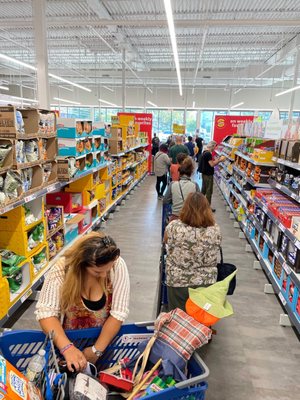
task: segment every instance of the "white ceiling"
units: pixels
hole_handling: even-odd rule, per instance
[[[218,87],[237,89],[247,87],[282,87],[284,79],[287,87],[293,84],[288,81],[293,80],[295,56],[300,40],[300,0],[172,0],[183,85],[185,88]],[[126,78],[127,86],[142,86],[142,82],[151,87],[170,87],[178,85],[165,14],[163,0],[47,0],[47,24],[49,71],[95,90],[99,85],[120,86],[122,82],[122,49],[126,48],[126,61],[140,79],[127,68]],[[0,52],[35,66],[34,33],[31,0],[0,0]],[[35,73],[22,69],[15,65],[0,60],[0,82],[21,83],[35,86]],[[273,67],[266,73],[262,74],[269,66]],[[50,80],[51,85],[58,83]]]

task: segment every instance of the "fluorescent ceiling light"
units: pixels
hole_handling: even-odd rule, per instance
[[[239,102],[241,103],[238,103],[230,107],[230,109],[233,109],[238,107],[244,104],[244,102]]]
[[[70,104],[79,105],[82,103],[72,101],[70,100],[65,99],[56,97],[53,98],[53,99],[61,102],[65,102]]]
[[[110,105],[110,106],[119,107],[115,104],[101,99],[97,99],[99,100],[99,102]]]
[[[6,61],[12,62],[21,66],[25,67],[34,71],[38,70],[37,69],[37,68],[31,65],[18,60],[10,57],[6,55],[0,53],[0,59],[4,59]]]
[[[150,101],[148,101],[146,102],[152,106],[157,108],[158,106],[154,103]]]
[[[179,93],[181,97],[182,95],[182,88],[181,75],[179,61],[178,53],[177,49],[176,36],[175,32],[173,16],[171,4],[171,0],[164,0],[165,9],[167,17],[170,36],[173,52],[175,63],[178,81],[179,89]]]
[[[276,97],[292,92],[296,90],[300,89],[300,86],[297,86],[293,87],[284,91],[280,92],[275,95]]]
[[[4,100],[0,99],[0,103],[10,104],[17,105],[18,105],[22,103],[23,105],[30,106],[31,104],[29,103],[18,101]]]
[[[3,90],[9,91],[9,88],[4,86],[0,86],[0,89]]]
[[[152,94],[153,94],[153,90],[151,88],[147,87],[147,90]]]
[[[65,83],[67,83],[71,85],[79,88],[88,92],[91,92],[91,89],[87,88],[83,86],[70,81],[66,79],[60,77],[51,73],[48,74],[48,75],[53,78]]]
[[[107,86],[103,86],[103,88],[104,88],[110,91],[110,92],[114,92],[115,91],[111,88]]]
[[[20,101],[25,101],[33,103],[38,103],[38,100],[34,99],[27,98],[14,96],[11,96],[11,98],[16,99]]]
[[[72,92],[75,91],[71,88],[66,87],[61,85],[59,85],[59,88],[61,88],[68,91]]]

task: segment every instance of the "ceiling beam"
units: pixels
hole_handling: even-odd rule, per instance
[[[185,19],[174,21],[176,27],[191,28],[199,28],[199,26],[206,26],[210,27],[217,26],[221,27],[256,26],[296,27],[300,27],[300,19],[199,19]],[[163,27],[167,28],[167,20],[134,20],[130,19],[126,20],[122,19],[118,20],[102,19],[97,21],[81,19],[77,19],[74,17],[65,18],[57,17],[50,17],[46,19],[48,27],[81,27],[86,24],[95,27],[117,26],[132,27],[133,22],[135,27],[153,28],[158,27]],[[0,18],[2,28],[19,28],[24,27],[32,28],[32,18],[20,18],[2,19]]]

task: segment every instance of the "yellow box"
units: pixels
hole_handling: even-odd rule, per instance
[[[26,214],[24,204],[4,214],[0,215],[0,231],[27,231],[31,229],[35,226],[44,221],[44,201],[42,197],[41,197],[26,203],[26,208],[30,209],[31,214],[33,214],[35,221],[30,224],[26,224]]]
[[[21,256],[29,257],[33,254],[39,249],[46,243],[46,235],[45,222],[43,219],[43,240],[36,245],[33,249],[28,249],[28,242],[29,236],[32,232],[31,230],[25,231],[6,231],[1,233],[0,242],[0,248],[10,249],[12,251]]]
[[[9,286],[8,282],[6,278],[0,278],[0,320],[5,317],[8,312],[8,310],[10,305],[10,301]]]
[[[100,170],[99,172],[99,176],[101,180],[107,180],[111,178],[112,173],[112,169],[111,166],[112,168],[111,164],[109,167],[106,167]]]
[[[230,143],[233,147],[234,146],[238,147],[239,145],[243,144],[243,138],[238,138],[232,137],[229,142],[229,145]]]
[[[274,151],[267,151],[259,149],[254,149],[252,156],[253,160],[257,161],[258,162],[268,162],[272,163],[272,159],[274,156]]]
[[[31,272],[32,280],[36,278],[39,274],[40,276],[44,270],[47,266],[49,262],[49,252],[48,243],[45,244],[32,254],[31,259]],[[42,252],[44,252],[46,257],[44,262],[38,264],[34,262],[36,256],[37,256]]]
[[[83,177],[69,184],[66,191],[73,192],[80,192],[84,190],[90,190],[94,188],[96,182],[98,181],[95,181],[94,174],[89,174],[89,175]],[[94,173],[98,176],[98,172]]]

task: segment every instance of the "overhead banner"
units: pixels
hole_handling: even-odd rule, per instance
[[[214,123],[213,136],[213,140],[217,142],[217,143],[221,143],[226,136],[236,134],[237,132],[238,125],[244,123],[247,121],[253,122],[254,116],[236,116],[232,115],[228,116],[224,115],[216,115],[215,118]]]
[[[174,123],[173,124],[173,133],[176,134],[185,134],[185,125],[181,125]]]
[[[148,141],[148,145],[146,149],[149,153],[150,156],[151,154],[152,144],[152,114],[148,113],[126,113],[120,112],[119,111],[118,116],[123,116],[134,117],[134,122],[140,125],[140,132],[144,132],[147,133]],[[148,172],[151,172],[152,165],[152,157],[148,157]]]

